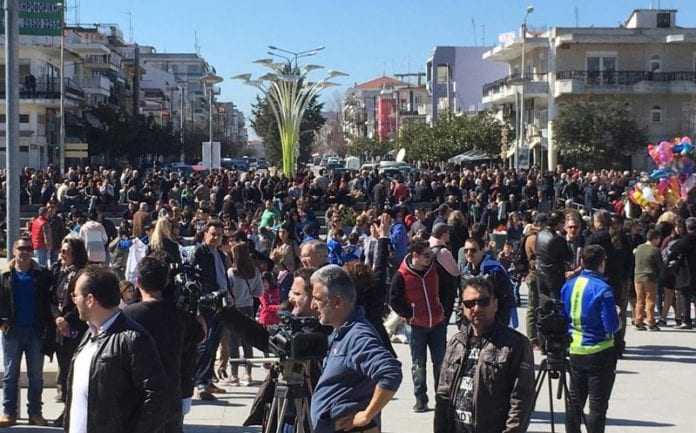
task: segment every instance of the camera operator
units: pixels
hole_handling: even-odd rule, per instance
[[[380,338],[365,317],[363,308],[355,306],[356,290],[350,277],[340,266],[328,265],[312,274],[312,308],[318,312],[320,323],[335,328],[329,339],[330,348],[324,362],[324,369],[313,393],[311,404],[311,416],[314,433],[353,432],[379,433],[379,414],[394,395],[402,380],[401,365],[385,348]]]
[[[220,249],[223,233],[223,224],[218,221],[210,221],[205,225],[203,243],[196,248],[193,259],[193,265],[198,271],[198,282],[201,287],[201,295],[208,295],[216,293],[228,293],[228,287],[226,257]],[[201,343],[198,349],[199,357],[195,375],[194,383],[197,389],[199,399],[208,401],[215,400],[214,392],[218,393],[225,392],[212,384],[213,364],[215,353],[220,342],[222,327],[218,314],[214,311],[209,309],[202,309],[200,313],[206,324],[207,332],[205,341]]]
[[[145,257],[139,263],[137,269],[136,284],[143,300],[127,306],[122,310],[126,316],[142,325],[150,334],[153,338],[167,377],[173,385],[173,392],[170,403],[170,411],[162,433],[179,433],[183,431],[183,406],[187,406],[189,402],[181,402],[185,399],[190,400],[191,390],[185,390],[182,386],[182,378],[191,376],[197,355],[196,344],[201,338],[187,338],[193,332],[189,329],[192,323],[195,337],[201,337],[200,327],[195,320],[187,319],[190,314],[176,308],[175,303],[163,300],[163,282],[167,281],[168,267],[165,262],[154,257]]]
[[[566,240],[560,233],[564,221],[564,217],[560,212],[554,211],[549,216],[547,225],[543,227],[536,237],[536,244],[535,251],[536,255],[537,281],[538,292],[540,296],[540,306],[544,303],[545,298],[559,299],[561,287],[565,281],[565,275],[567,264],[572,261]],[[538,215],[537,220],[544,221]]]
[[[529,340],[521,334],[503,325],[495,319],[498,303],[492,283],[485,278],[475,277],[466,281],[462,294],[462,310],[468,321],[467,327],[455,334],[448,343],[445,357],[436,391],[436,402],[434,424],[434,433],[487,432],[525,432],[534,406],[534,362]]]
[[[600,245],[589,245],[584,248],[582,254],[582,270],[579,276],[566,282],[561,289],[561,296],[564,306],[564,314],[568,322],[568,332],[572,339],[570,345],[570,400],[573,404],[567,406],[566,421],[566,432],[571,433],[579,433],[581,412],[589,397],[589,413],[586,418],[588,433],[604,433],[608,403],[614,383],[617,357],[613,335],[619,330],[619,323],[613,291],[603,275],[606,264],[606,253]]]

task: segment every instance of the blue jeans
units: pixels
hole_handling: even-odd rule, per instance
[[[18,416],[18,384],[22,354],[25,354],[29,384],[28,393],[28,416],[42,415],[43,365],[44,360],[42,350],[42,344],[38,332],[32,327],[19,327],[15,326],[2,333],[2,342],[4,371],[3,382],[3,398],[4,414],[10,416]]]
[[[215,313],[204,313],[203,316],[206,322],[207,328],[207,335],[205,341],[198,345],[198,353],[199,357],[194,378],[194,385],[200,390],[207,388],[212,382],[214,366],[214,361],[217,349],[220,342],[223,324]]]
[[[39,249],[35,249],[34,251],[34,255],[38,263],[43,267],[48,267],[49,256],[49,252],[48,248],[43,248]]]
[[[427,391],[426,369],[427,361],[427,350],[429,347],[431,360],[433,365],[434,383],[434,388],[436,387],[439,379],[440,368],[444,359],[446,344],[446,323],[444,322],[432,328],[423,327],[411,325],[411,333],[410,344],[412,363],[412,375],[414,386],[414,393],[418,401],[428,402]]]

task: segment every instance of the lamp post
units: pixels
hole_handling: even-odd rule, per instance
[[[297,52],[277,47],[272,45],[268,46],[269,50],[268,54],[286,59],[292,67],[292,61],[285,56],[278,53],[279,52],[291,55],[294,59],[294,68],[298,68],[298,62],[299,58],[307,57],[312,56],[317,54],[321,51],[325,49],[325,47],[321,46],[313,49]]]
[[[60,20],[61,25],[60,44],[60,77],[59,90],[60,94],[59,107],[60,112],[59,131],[59,165],[61,176],[65,175],[65,122],[64,118],[65,110],[65,101],[64,97],[65,83],[64,71],[65,67],[65,61],[64,57],[65,49],[65,21],[64,17],[65,9],[65,3],[59,2],[55,5],[61,8],[61,16]]]
[[[209,72],[202,77],[201,80],[209,92],[209,142],[212,143],[213,139],[213,115],[212,109],[213,95],[214,85],[218,84],[223,81],[223,78],[213,73]]]
[[[251,74],[242,74],[232,77],[260,90],[271,108],[276,120],[280,137],[282,154],[282,172],[289,177],[294,175],[297,156],[297,148],[299,141],[301,122],[305,111],[314,97],[323,89],[338,85],[329,80],[337,77],[348,76],[344,72],[329,70],[324,78],[318,81],[308,81],[308,74],[315,70],[324,68],[322,66],[309,64],[299,68],[297,62],[299,58],[314,55],[324,47],[297,53],[270,46],[272,50],[286,52],[294,56],[295,63],[294,68],[291,61],[284,63],[275,63],[271,58],[258,60],[254,62],[267,68],[271,71],[253,80]]]
[[[525,58],[526,44],[527,22],[528,17],[534,10],[533,6],[529,5],[526,10],[522,25],[522,43],[521,66],[521,86],[520,109],[520,125],[516,142],[515,157],[515,167],[518,171],[520,167],[520,152],[524,138],[525,130],[524,108],[525,88],[525,81],[526,77],[525,70]]]

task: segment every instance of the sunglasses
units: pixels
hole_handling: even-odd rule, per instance
[[[475,253],[479,250],[476,248],[465,248],[462,250],[466,253]]]
[[[33,247],[29,246],[19,246],[18,245],[17,250],[27,252],[31,252],[33,251]]]
[[[470,309],[477,305],[480,307],[487,307],[490,305],[491,301],[491,297],[485,297],[481,298],[472,300],[466,300],[462,301],[463,305],[467,308]]]

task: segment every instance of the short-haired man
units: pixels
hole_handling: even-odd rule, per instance
[[[318,240],[312,240],[302,244],[300,251],[300,260],[303,267],[317,269],[328,264],[328,249],[325,242]]]
[[[153,257],[144,257],[137,266],[136,285],[141,295],[142,302],[133,303],[124,308],[123,313],[129,318],[142,325],[153,338],[167,377],[173,385],[173,392],[169,395],[170,413],[162,433],[178,433],[183,432],[182,399],[189,401],[192,389],[183,389],[182,382],[190,382],[197,359],[197,344],[202,337],[200,326],[190,314],[180,310],[171,302],[164,300],[162,290],[168,279],[169,268],[165,262]]]
[[[538,291],[540,295],[541,305],[547,298],[559,299],[560,289],[565,281],[565,273],[568,265],[572,260],[565,237],[561,236],[560,231],[564,223],[564,216],[559,212],[552,212],[548,218],[548,224],[542,228],[537,235],[535,248],[536,258],[537,280]]]
[[[424,412],[428,410],[427,381],[426,377],[427,363],[427,349],[429,348],[433,367],[434,383],[438,382],[440,368],[445,352],[447,324],[444,315],[444,310],[439,297],[439,279],[437,270],[433,262],[434,254],[427,241],[420,240],[412,243],[409,252],[392,278],[390,296],[391,307],[398,315],[408,320],[412,330],[410,345],[412,361],[412,373],[416,402],[413,408],[414,412]]]
[[[401,365],[385,347],[377,333],[367,320],[363,308],[355,306],[356,292],[352,280],[345,270],[335,265],[327,265],[312,274],[312,308],[318,312],[321,324],[330,326],[335,329],[329,338],[329,349],[324,364],[324,369],[314,390],[311,403],[311,419],[314,433],[325,433],[358,431],[376,433],[380,431],[379,414],[396,392],[402,380]]]
[[[579,276],[566,282],[561,289],[561,299],[564,305],[564,314],[568,322],[568,333],[572,338],[569,349],[570,357],[570,402],[566,414],[566,432],[571,433],[579,433],[581,412],[589,397],[589,412],[586,416],[587,431],[591,433],[600,433],[604,431],[607,409],[616,374],[617,353],[613,337],[619,329],[619,321],[613,291],[603,275],[606,264],[606,253],[600,245],[590,245],[583,248],[582,259],[583,269]]]
[[[35,257],[39,265],[45,267],[49,267],[49,256],[53,246],[52,232],[49,222],[48,208],[43,206],[38,209],[38,213],[37,217],[33,219],[29,225],[31,236],[32,245]]]
[[[121,432],[148,433],[158,431],[162,426],[168,413],[167,405],[171,391],[169,383],[153,340],[143,327],[125,316],[118,308],[120,301],[119,282],[115,274],[105,267],[91,265],[83,269],[76,282],[73,297],[80,319],[88,323],[89,329],[75,353],[68,381],[68,391],[66,403],[65,431],[69,433],[117,433]]]
[[[27,238],[19,238],[13,246],[13,257],[0,272],[0,318],[5,319],[0,323],[4,367],[3,386],[3,414],[0,418],[0,428],[15,425],[18,413],[18,384],[22,354],[25,355],[29,382],[28,395],[28,412],[30,425],[47,426],[46,421],[42,415],[43,367],[43,355],[52,353],[52,346],[55,341],[55,328],[51,311],[49,289],[51,282],[51,273],[32,259],[33,255],[32,241]]]
[[[196,248],[193,259],[193,265],[198,268],[202,294],[210,294],[214,292],[227,292],[229,288],[229,282],[227,276],[226,256],[220,249],[223,233],[223,224],[218,220],[207,222],[204,232],[203,243]],[[203,309],[200,314],[206,323],[207,331],[206,339],[198,346],[199,358],[196,370],[194,382],[198,392],[198,399],[209,401],[216,399],[213,393],[220,393],[225,391],[212,384],[213,368],[213,360],[221,338],[222,324],[217,313],[208,309]]]
[[[635,312],[634,316],[636,329],[641,331],[646,329],[644,321],[647,319],[648,329],[652,331],[659,331],[655,318],[655,308],[658,278],[662,269],[662,259],[659,247],[661,240],[660,234],[655,230],[649,230],[647,233],[647,241],[638,246],[634,252],[635,259],[634,272],[634,280],[636,296]]]
[[[496,320],[497,299],[491,283],[487,279],[475,277],[466,281],[461,295],[463,312],[468,322],[467,327],[456,333],[449,341],[436,392],[436,404],[434,420],[434,433],[485,432],[526,432],[534,404],[534,362],[529,340],[523,335]]]
[[[434,254],[434,262],[437,268],[439,283],[439,294],[441,302],[443,306],[445,322],[449,324],[460,283],[460,271],[451,251],[447,248],[450,240],[450,227],[448,224],[440,223],[434,225],[429,242],[431,248]]]

